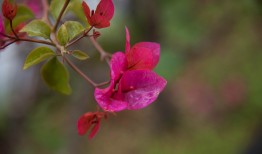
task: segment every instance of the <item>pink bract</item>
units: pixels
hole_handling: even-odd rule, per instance
[[[126,27],[126,50],[125,50],[128,63],[128,66],[129,70],[142,69],[147,69],[152,70],[157,64],[159,60],[160,54],[160,44],[152,42],[142,42],[135,44],[130,50],[130,37],[128,29]]]
[[[127,109],[130,110],[135,110],[143,108],[147,106],[157,99],[159,93],[163,90],[167,83],[165,79],[159,76],[151,70],[156,66],[159,60],[160,52],[160,47],[159,43],[147,42],[136,43],[130,50],[130,39],[128,29],[126,29],[126,55],[122,52],[116,52],[112,57],[110,65],[111,71],[111,79],[109,87],[103,89],[95,88],[95,96],[96,100],[102,109],[108,111],[115,112]]]
[[[91,130],[89,134],[88,138],[91,139],[95,136],[98,131],[100,127],[101,119],[104,118],[106,119],[106,113],[102,112],[88,112],[86,113],[80,117],[77,124],[78,132],[79,135],[83,135],[87,133],[87,132],[91,127]]]
[[[112,0],[101,0],[97,7],[95,11],[94,10],[90,10],[89,6],[83,0],[82,5],[84,12],[88,22],[90,25],[95,27],[96,28],[102,28],[109,27],[110,25],[110,21],[112,18],[114,14],[114,6]]]

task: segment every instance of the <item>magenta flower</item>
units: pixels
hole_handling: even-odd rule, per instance
[[[159,76],[151,70],[158,64],[160,53],[160,46],[158,43],[148,42],[142,42],[135,44],[130,50],[130,38],[129,33],[126,27],[126,53],[120,52],[113,54],[110,65],[111,71],[111,81],[109,87],[103,89],[95,88],[95,98],[98,103],[103,110],[113,112],[124,110],[126,109],[131,110],[135,110],[143,108],[147,106],[157,99],[159,93],[163,90],[167,83],[165,79]]]
[[[110,21],[112,18],[114,14],[114,5],[112,1],[113,0],[101,0],[97,7],[95,11],[94,10],[90,11],[90,9],[88,5],[87,5],[85,1],[82,2],[82,6],[84,10],[84,12],[88,22],[90,25],[95,27],[96,28],[102,28],[109,27],[110,25]]]

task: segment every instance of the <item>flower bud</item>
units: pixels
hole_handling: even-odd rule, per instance
[[[16,3],[12,4],[9,0],[4,0],[4,2],[2,4],[2,12],[4,16],[5,17],[10,20],[13,20],[16,15],[17,11],[17,5]]]

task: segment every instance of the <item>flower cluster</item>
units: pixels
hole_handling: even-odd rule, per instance
[[[29,42],[43,44],[45,45],[36,48],[29,53],[22,69],[26,69],[41,62],[46,61],[41,70],[42,76],[49,87],[64,94],[70,94],[71,90],[68,73],[66,67],[59,61],[63,60],[66,63],[94,87],[94,97],[102,111],[88,112],[81,116],[78,121],[77,126],[79,135],[85,135],[90,128],[89,140],[93,138],[100,128],[101,119],[107,119],[108,115],[117,112],[125,110],[138,110],[146,107],[156,100],[160,93],[165,88],[167,81],[162,77],[156,74],[153,70],[159,62],[160,54],[160,44],[153,42],[141,42],[134,44],[131,48],[130,41],[130,36],[128,28],[126,28],[126,37],[125,52],[115,52],[112,56],[104,51],[100,45],[96,42],[96,38],[102,34],[97,29],[109,27],[114,14],[114,5],[112,0],[101,0],[95,10],[91,10],[85,1],[76,1],[65,0],[62,8],[60,5],[60,0],[52,0],[49,7],[48,1],[40,0],[44,5],[39,4],[39,0],[21,0],[27,7],[11,2],[8,0],[4,0],[2,4],[2,12],[4,20],[0,14],[0,50],[16,42],[24,41]],[[101,59],[106,59],[110,67],[110,80],[104,84],[97,84],[82,72],[68,57],[72,56],[80,60],[84,60],[88,58],[87,54],[79,50],[70,50],[68,47],[85,37],[88,37],[92,43],[101,54]],[[71,7],[76,6],[80,7],[73,9],[78,13],[82,13],[86,18],[88,25],[83,26],[83,24],[77,21],[71,21],[59,22],[68,9],[69,3]],[[24,17],[19,17],[22,13],[27,13]],[[99,86],[109,85],[104,89]],[[89,34],[93,28],[93,34]],[[53,22],[49,18],[53,17]],[[53,47],[51,48],[47,47],[46,45]],[[59,60],[60,56],[63,59]],[[24,18],[34,16],[31,18]]]
[[[110,85],[104,89],[96,88],[94,94],[95,98],[99,105],[104,111],[111,112],[116,112],[124,110],[136,110],[141,109],[147,106],[157,99],[159,93],[163,90],[166,85],[166,80],[158,75],[152,71],[158,63],[160,55],[160,44],[152,42],[142,42],[135,44],[131,49],[130,44],[130,35],[127,27],[126,30],[126,46],[125,53],[121,52],[117,52],[113,54],[110,63],[110,78],[111,76]],[[111,0],[101,0],[97,7],[95,12],[90,10],[88,6],[85,2],[82,3],[85,13],[87,19],[89,24],[97,28],[104,28],[110,26],[110,20],[112,19],[114,11],[114,7]],[[96,117],[100,117],[102,116],[97,116],[97,112],[93,113],[88,112],[82,116],[79,120],[78,125],[78,130],[80,135],[85,134],[90,127],[94,118],[97,119],[101,119]],[[100,124],[100,120],[94,127],[91,131],[89,138],[91,139],[97,132]]]
[[[131,110],[135,110],[143,108],[155,101],[159,94],[164,88],[166,84],[166,80],[156,74],[152,70],[157,64],[159,60],[160,52],[160,46],[158,43],[148,42],[142,42],[135,44],[130,50],[130,38],[129,33],[126,27],[126,47],[125,54],[122,52],[116,52],[112,57],[110,65],[111,73],[111,81],[109,87],[105,89],[95,88],[95,97],[98,103],[103,110],[108,111],[114,112],[119,111],[126,109]]]

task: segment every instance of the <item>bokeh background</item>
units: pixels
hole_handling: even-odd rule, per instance
[[[98,40],[107,52],[124,51],[125,41],[125,34],[124,27],[128,26],[131,36],[131,44],[142,41],[148,41],[161,42],[161,59],[155,71],[167,79],[168,84],[156,102],[144,109],[135,111],[124,111],[103,121],[99,132],[93,140],[89,141],[86,136],[78,136],[76,125],[77,120],[84,112],[97,110],[93,95],[93,88],[69,67],[70,75],[70,82],[73,89],[72,95],[66,96],[50,90],[41,79],[40,70],[41,64],[24,71],[22,68],[26,55],[36,46],[29,43],[23,43],[11,46],[0,52],[0,154],[99,154],[103,153],[126,154],[246,154],[262,154],[262,28],[262,0],[142,0],[114,0],[116,14],[111,22],[111,27],[99,31],[103,34]],[[102,82],[109,79],[109,72],[108,65],[104,62],[99,61],[99,55],[88,39],[84,39],[72,48],[79,48],[87,52],[91,58],[84,62],[74,61],[83,71],[97,82]],[[77,20],[73,14],[69,14],[63,19]],[[97,4],[98,0],[90,0],[88,2]]]

